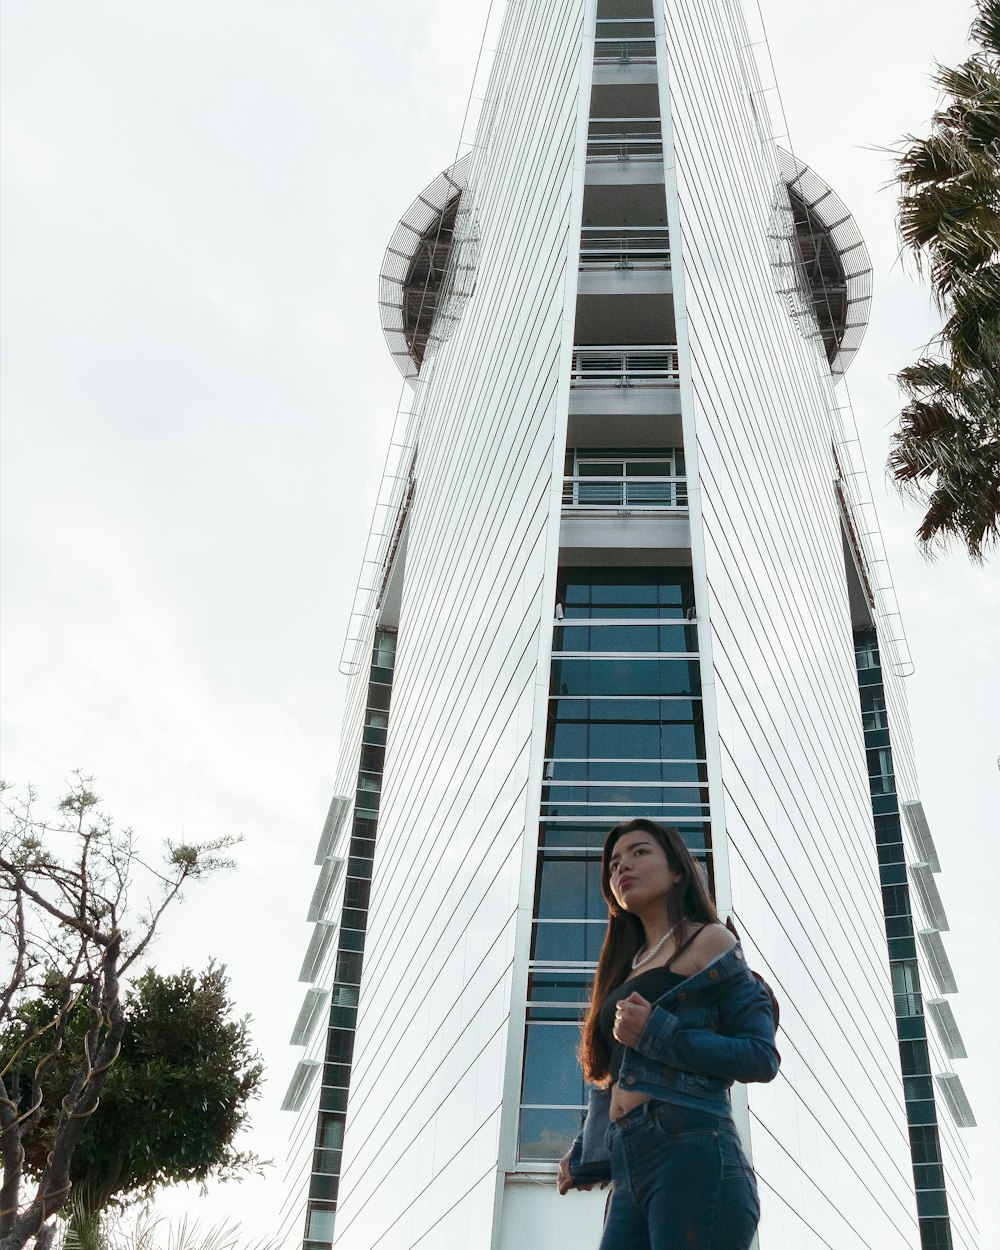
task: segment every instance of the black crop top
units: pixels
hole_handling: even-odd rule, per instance
[[[610,993],[601,1007],[600,1016],[601,1032],[611,1049],[610,1078],[612,1083],[617,1082],[626,1047],[614,1038],[613,1033],[617,1002],[635,992],[652,1003],[688,978],[663,967],[658,967],[639,974],[624,982]]]

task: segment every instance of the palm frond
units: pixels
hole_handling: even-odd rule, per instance
[[[938,66],[933,77],[933,82],[945,93],[953,97],[958,104],[980,108],[983,103],[996,95],[1000,79],[996,68],[980,55],[975,55],[956,67]],[[942,115],[936,113],[935,120]]]
[[[888,469],[901,491],[923,503],[925,512],[917,532],[918,541],[928,553],[954,540],[962,542],[973,559],[980,560],[1000,539],[1000,396],[992,373],[985,371],[957,371],[949,360],[922,358],[896,376],[909,401],[900,415],[898,428],[891,440]]]
[[[1000,59],[1000,0],[979,0],[978,7],[979,13],[972,27],[971,36],[974,41],[983,47],[986,54]]]
[[[994,261],[965,278],[957,285],[951,294],[950,314],[944,325],[942,336],[948,343],[953,369],[988,371],[994,381],[1000,379],[1000,263]]]

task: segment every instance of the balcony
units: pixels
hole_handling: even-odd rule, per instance
[[[573,350],[571,386],[592,388],[657,386],[677,386],[679,381],[678,351],[676,345],[650,345],[614,346],[578,345]]]
[[[599,19],[597,21],[597,32],[595,42],[595,64],[609,64],[656,63],[654,27],[653,21],[643,18]]]
[[[581,239],[580,270],[668,269],[670,265],[669,233],[667,227],[583,226]]]
[[[602,163],[640,161],[649,162],[662,160],[662,139],[661,122],[658,116],[640,117],[591,117],[587,145],[587,162],[592,163]]]
[[[688,505],[686,477],[680,476],[646,476],[638,477],[588,475],[582,476],[565,476],[563,483],[562,503],[564,508],[581,508],[616,511],[686,509]]]

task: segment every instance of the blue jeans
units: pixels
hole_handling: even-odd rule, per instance
[[[608,1132],[613,1183],[600,1250],[749,1250],[760,1215],[755,1176],[742,1150],[732,1119],[666,1102],[646,1102],[610,1124]]]

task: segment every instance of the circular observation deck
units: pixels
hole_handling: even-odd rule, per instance
[[[843,375],[857,351],[867,327],[872,295],[872,267],[866,247],[852,216],[835,192],[806,164],[786,151],[779,150],[782,171],[791,205],[794,235],[801,264],[800,277],[805,296],[812,305],[831,372]]]
[[[446,286],[460,200],[467,182],[470,157],[467,155],[443,172],[418,195],[400,221],[390,240],[383,261],[379,284],[379,300],[383,330],[392,356],[404,378],[410,380],[418,375],[428,349],[435,315],[455,293]],[[434,329],[436,338],[447,337],[439,326]]]

